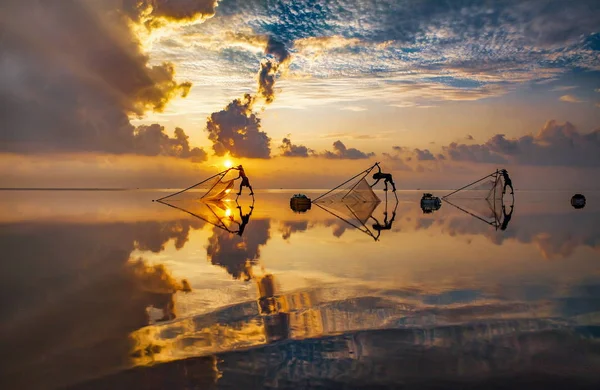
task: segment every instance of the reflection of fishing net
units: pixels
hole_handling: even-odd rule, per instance
[[[363,177],[359,182],[354,184],[349,188],[341,189],[330,194],[315,201],[316,204],[335,210],[343,214],[348,218],[357,220],[361,224],[365,224],[366,222],[380,202],[380,200]]]
[[[354,227],[372,235],[369,230],[365,225],[368,220],[381,201],[374,192],[365,179],[368,174],[374,168],[372,167],[316,199],[312,202],[326,211],[343,220]]]
[[[223,201],[204,201],[190,200],[176,201],[172,202],[169,198],[168,200],[159,200],[159,202],[187,213],[208,223],[223,230],[234,233],[239,226],[239,220],[235,206]]]
[[[180,201],[195,200],[210,201],[216,201],[221,200],[228,196],[228,194],[234,191],[234,180],[237,176],[230,171],[232,170],[226,170],[215,175],[181,191],[169,195],[159,199],[159,200]]]
[[[503,191],[504,183],[503,176],[499,170],[489,175],[457,190],[443,197],[446,202],[475,217],[497,228],[501,223],[503,216],[502,205],[503,207]]]

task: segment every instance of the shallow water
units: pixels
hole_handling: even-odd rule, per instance
[[[419,206],[421,191],[398,191],[398,204],[391,193],[378,193],[382,201],[364,225],[349,216],[314,206],[305,213],[295,213],[289,208],[290,191],[257,191],[253,210],[247,194],[238,203],[228,202],[211,209],[189,202],[171,203],[180,209],[151,201],[167,193],[147,191],[0,191],[1,294],[3,313],[0,338],[4,353],[0,374],[2,388],[52,389],[57,388],[276,388],[479,387],[486,388],[547,386],[572,388],[598,385],[600,366],[600,193],[589,193],[585,209],[572,209],[567,192],[516,192],[511,222],[489,218],[481,204],[469,209],[486,222],[444,202],[441,209],[425,215]],[[377,230],[373,225],[387,222],[389,229]],[[241,234],[240,223],[252,212]],[[322,191],[306,193],[314,198]]]

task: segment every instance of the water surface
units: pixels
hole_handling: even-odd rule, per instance
[[[289,191],[257,191],[254,207],[246,194],[238,201],[210,207],[189,202],[173,203],[177,208],[150,201],[166,194],[149,191],[74,192],[32,191],[1,191],[0,196],[0,239],[2,251],[0,286],[3,315],[0,338],[4,353],[0,375],[2,388],[38,389],[75,388],[248,388],[506,387],[541,388],[550,385],[567,388],[598,386],[600,367],[599,327],[600,308],[600,194],[590,192],[585,209],[572,209],[567,192],[517,192],[510,221],[506,225],[501,212],[497,225],[484,208],[472,207],[470,211],[481,211],[480,219],[446,203],[434,213],[423,213],[418,203],[422,192],[399,190],[397,206],[392,194],[377,193],[382,201],[365,223],[315,206],[301,214],[289,209]]]

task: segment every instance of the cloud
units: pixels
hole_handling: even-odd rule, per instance
[[[149,29],[161,27],[170,22],[191,22],[208,18],[214,16],[216,7],[219,0],[124,0],[123,3],[125,12],[136,22],[144,25]]]
[[[301,38],[294,41],[294,49],[304,56],[314,58],[334,50],[345,48],[349,46],[354,46],[360,44],[360,40],[356,38],[347,38],[337,35],[325,36]]]
[[[468,140],[474,140],[473,136],[469,134],[465,136],[465,139]]]
[[[258,77],[258,92],[265,100],[267,104],[271,103],[274,99],[274,89],[275,79],[280,67],[285,66],[292,59],[284,44],[271,37],[269,37],[265,50],[265,54],[274,56],[274,58],[268,58],[261,61],[260,65],[260,69]]]
[[[162,112],[170,100],[178,96],[187,96],[191,86],[190,82],[176,82],[174,66],[167,62],[150,64],[148,56],[142,52],[140,42],[132,30],[137,19],[132,8],[113,8],[118,2],[84,2],[73,0],[58,2],[10,1],[3,13],[0,48],[4,58],[0,65],[0,114],[3,119],[3,129],[0,133],[0,150],[14,152],[99,151],[113,153],[136,153],[136,129],[129,121],[130,116],[138,117],[149,111]],[[156,1],[153,13],[157,17],[173,20],[191,15],[184,12],[193,2],[179,1],[176,13],[172,2]],[[160,149],[164,145],[165,137],[154,137],[160,144],[151,147]],[[123,7],[130,7],[133,2],[124,2]],[[181,138],[171,140],[181,144]]]
[[[176,128],[174,132],[175,138],[170,138],[165,132],[164,127],[157,124],[147,125],[142,125],[137,127],[134,133],[134,153],[151,156],[167,156],[185,158],[190,158],[196,162],[205,161],[207,158],[207,153],[202,149],[196,147],[190,148],[188,141],[189,138],[181,128]]]
[[[334,151],[326,151],[320,154],[323,157],[331,159],[366,159],[375,156],[375,153],[371,152],[369,153],[365,153],[355,148],[348,148],[339,140],[333,143]]]
[[[470,145],[453,143],[443,148],[445,154],[452,160],[502,164],[511,163],[529,165],[564,166],[593,167],[600,167],[600,128],[586,134],[580,134],[571,122],[560,123],[550,120],[534,135],[528,135],[513,139],[508,139],[502,134],[496,134],[483,144],[474,144]]]
[[[416,159],[420,161],[432,161],[436,160],[436,157],[427,149],[421,150],[417,148],[418,149],[414,149],[414,152],[416,156]]]
[[[557,86],[553,88],[552,87],[551,91],[565,91],[577,88],[577,86]]]
[[[235,99],[224,109],[218,112],[212,113],[207,122],[207,130],[209,133],[209,138],[213,143],[213,150],[217,156],[222,156],[229,153],[234,157],[265,158],[270,158],[270,139],[265,132],[261,131],[260,118],[252,111],[255,100],[256,99],[247,93],[242,99]]]
[[[491,4],[468,0],[458,3],[431,1],[400,2],[392,0],[382,0],[375,6],[366,7],[354,1],[342,0],[334,2],[317,1],[299,6],[295,4],[231,1],[219,4],[218,16],[203,24],[184,30],[202,37],[190,44],[205,51],[194,51],[194,61],[200,59],[201,67],[212,72],[224,87],[229,86],[231,73],[237,76],[247,73],[247,66],[236,59],[256,56],[257,41],[269,37],[285,44],[294,54],[294,63],[289,69],[285,82],[286,96],[282,96],[280,104],[306,106],[334,102],[348,103],[366,99],[381,100],[393,105],[420,107],[451,100],[476,100],[505,94],[527,82],[546,83],[555,82],[562,75],[574,69],[598,70],[596,42],[600,11],[593,0],[583,0],[569,6],[568,13],[559,1],[548,2],[512,0]],[[181,45],[178,52],[163,47],[155,45],[156,51],[174,57],[191,57],[189,45]],[[240,32],[251,40],[235,37]],[[200,82],[206,76],[201,73],[196,76]],[[330,94],[333,87],[340,93]],[[562,91],[570,86],[558,86]]]
[[[382,132],[376,133],[372,132],[367,134],[359,134],[352,132],[338,132],[336,133],[329,133],[321,134],[318,138],[344,138],[356,140],[377,139],[382,139],[389,138],[394,133],[390,132]]]
[[[559,100],[561,101],[573,103],[581,103],[585,101],[581,100],[573,95],[568,95],[570,94],[561,96]]]
[[[280,150],[281,156],[290,157],[309,157],[310,155],[314,155],[314,151],[302,145],[294,145],[289,138],[283,138],[282,143],[279,148]]]
[[[340,108],[342,110],[352,111],[357,112],[366,111],[367,109],[363,107],[357,106],[348,106]]]
[[[245,94],[243,98],[234,100],[223,110],[213,113],[207,121],[207,130],[216,155],[220,156],[230,153],[233,157],[270,158],[270,139],[265,132],[260,131],[260,120],[257,113],[252,111],[257,98],[249,94]],[[270,37],[266,42],[265,53],[269,57],[261,61],[258,76],[258,83],[257,96],[264,98],[266,104],[272,103],[275,96],[274,86],[276,77],[280,68],[287,65],[291,59],[291,55],[283,43]]]
[[[600,88],[598,88],[593,91],[598,92],[600,93]]]
[[[390,166],[392,170],[407,171],[412,171],[411,167],[405,163],[405,153],[407,150],[406,148],[399,146],[393,146],[392,148],[393,152],[391,153],[384,152],[382,155],[386,164]]]
[[[383,153],[384,158],[390,165],[393,170],[411,171],[422,172],[431,170],[433,167],[437,167],[441,165],[441,161],[445,160],[444,156],[440,154],[434,155],[429,149],[409,148],[396,145],[397,146],[392,146],[392,153]],[[424,164],[418,163],[416,162],[424,162]]]

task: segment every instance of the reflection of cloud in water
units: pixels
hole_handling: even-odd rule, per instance
[[[279,232],[281,233],[284,240],[288,240],[293,233],[306,231],[309,227],[309,223],[308,219],[303,221],[280,221]]]
[[[224,267],[230,275],[237,279],[244,277],[246,279],[250,277],[248,268],[258,262],[260,255],[260,246],[265,245],[270,237],[269,229],[270,227],[270,219],[254,219],[248,224],[249,226],[242,237],[215,227],[206,247],[208,258],[212,264],[219,266]]]
[[[142,223],[138,223],[136,227],[136,231],[135,249],[142,251],[151,251],[157,253],[165,250],[165,245],[169,240],[173,239],[175,248],[179,250],[183,248],[188,239],[190,229],[199,229],[205,224],[200,220],[183,220],[164,223],[152,222]]]
[[[190,289],[186,281],[176,281],[162,265],[149,265],[143,259],[131,260],[130,253],[138,247],[158,251],[171,239],[183,244],[191,225],[185,221],[175,221],[170,223],[105,224],[99,225],[26,224],[0,226],[0,243],[5,261],[0,263],[0,302],[3,309],[0,342],[7,351],[11,351],[10,360],[3,363],[0,373],[10,388],[54,388],[127,366],[131,345],[129,333],[146,325],[150,322],[148,308],[158,308],[158,317],[173,319],[173,295],[177,291]]]
[[[600,231],[597,227],[600,219],[600,213],[577,214],[573,213],[559,214],[542,214],[518,215],[518,210],[513,225],[505,231],[495,231],[491,229],[482,228],[466,217],[449,217],[442,226],[442,231],[451,235],[465,235],[478,234],[483,235],[495,244],[500,245],[507,240],[513,240],[527,244],[533,243],[537,246],[544,257],[548,259],[556,257],[569,257],[577,247],[582,246],[588,247],[598,250],[600,246]]]

